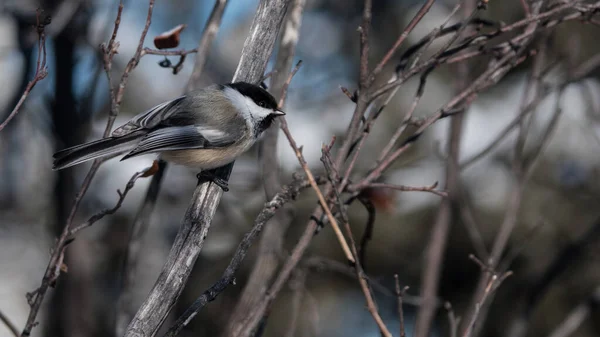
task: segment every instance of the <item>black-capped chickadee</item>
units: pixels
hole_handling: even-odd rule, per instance
[[[161,159],[204,171],[220,167],[232,162],[251,147],[257,139],[272,123],[274,118],[286,114],[280,110],[274,97],[261,87],[243,82],[220,85],[213,85],[187,94],[181,97],[163,103],[134,117],[125,124],[114,130],[110,137],[68,148],[55,153],[53,169],[57,170],[95,159],[126,154],[121,160],[140,155],[151,153],[159,153]],[[216,181],[221,187],[226,188],[222,181]]]

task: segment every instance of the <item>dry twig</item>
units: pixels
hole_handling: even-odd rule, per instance
[[[31,308],[26,324],[21,334],[24,337],[30,335],[33,328],[36,324],[36,318],[44,298],[49,287],[55,283],[60,273],[65,248],[69,238],[71,237],[70,233],[73,227],[73,222],[81,201],[83,197],[86,193],[102,161],[100,160],[95,160],[83,181],[79,191],[75,197],[72,207],[63,230],[60,236],[53,247],[51,257],[43,277],[40,287],[29,294],[28,298]],[[109,82],[110,87],[111,107],[104,133],[104,138],[109,135],[119,111],[119,106],[123,96],[129,74],[137,65],[141,56],[144,40],[150,24],[154,2],[154,0],[149,0],[149,4],[148,13],[145,26],[138,44],[136,52],[128,64],[122,76],[117,89],[112,86],[111,75],[112,60],[118,49],[118,44],[116,38],[124,5],[122,1],[120,2],[112,35],[107,45],[102,46],[104,66]]]
[[[50,17],[43,14],[42,10],[38,9],[36,13],[36,28],[38,36],[38,47],[36,69],[33,79],[28,83],[21,97],[9,115],[0,125],[0,130],[1,132],[17,114],[28,96],[37,83],[45,78],[48,74],[46,63],[46,42],[45,44],[46,36],[45,29],[48,24],[50,24]]]

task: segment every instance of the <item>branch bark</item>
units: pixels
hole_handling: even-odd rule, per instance
[[[125,336],[154,336],[164,321],[179,297],[184,287],[202,247],[222,195],[222,189],[211,182],[203,182],[198,185],[187,210],[164,267],[155,285],[128,327]],[[258,82],[262,76],[271,53],[290,0],[262,0],[259,5],[243,48],[240,61],[232,81],[244,81],[254,83]],[[217,169],[215,173],[228,180],[233,164]]]

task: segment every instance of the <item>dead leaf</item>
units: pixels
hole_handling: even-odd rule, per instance
[[[154,43],[157,49],[164,49],[175,48],[179,46],[180,40],[180,33],[188,26],[185,24],[180,24],[172,29],[159,35],[154,38]]]

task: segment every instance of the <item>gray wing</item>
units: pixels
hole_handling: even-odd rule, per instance
[[[114,130],[111,135],[113,137],[121,137],[136,131],[144,129],[151,129],[157,126],[162,122],[170,117],[173,113],[178,111],[177,107],[186,96],[182,96],[175,99],[160,104],[147,111],[141,113],[135,116],[125,124]]]
[[[195,126],[191,125],[183,127],[167,127],[158,129],[147,134],[142,139],[134,149],[121,159],[123,160],[135,156],[148,153],[171,150],[213,148],[223,147],[232,144],[237,140],[236,136],[227,133],[220,130],[212,129],[200,126]]]

